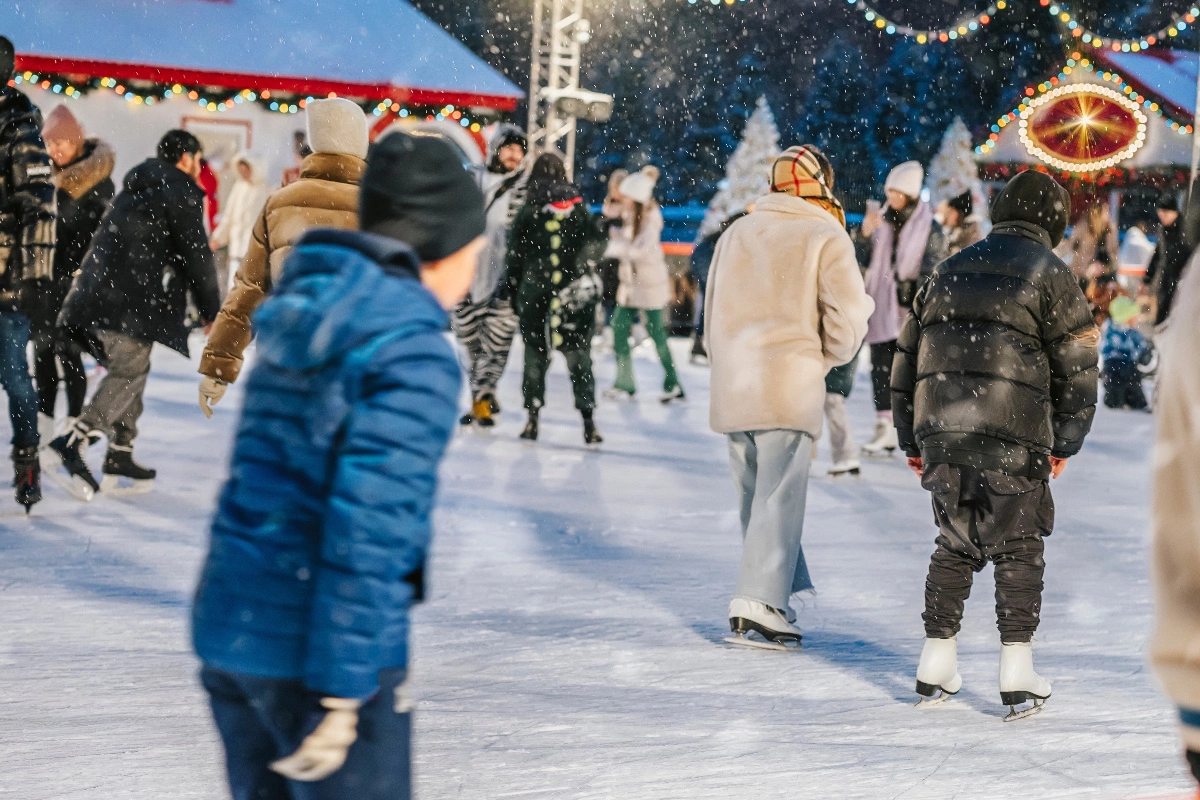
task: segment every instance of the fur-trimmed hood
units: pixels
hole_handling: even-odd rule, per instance
[[[72,198],[77,200],[101,182],[111,177],[116,161],[116,154],[112,147],[98,138],[92,138],[85,141],[81,156],[65,167],[55,167],[53,179],[56,187],[68,193]]]

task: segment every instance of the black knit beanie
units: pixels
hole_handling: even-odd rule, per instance
[[[956,210],[965,218],[971,215],[973,208],[973,200],[971,191],[969,190],[959,195],[952,198],[947,201],[947,205],[951,208]]]
[[[1070,196],[1066,189],[1048,175],[1030,169],[1015,176],[1004,188],[994,202],[991,213],[992,222],[996,224],[1007,222],[1024,222],[1042,228],[1049,236],[1054,247],[1062,241],[1070,215]]]
[[[13,76],[15,69],[15,49],[11,41],[5,37],[0,36],[0,85],[6,84]]]
[[[484,233],[486,225],[483,195],[475,180],[463,165],[461,157],[450,144],[435,135],[394,132],[383,137],[370,148],[366,169],[360,184],[360,223],[362,230],[400,240],[411,246],[424,263],[447,258]]]
[[[1178,198],[1176,192],[1167,190],[1161,193],[1156,203],[1156,208],[1162,210],[1179,211],[1179,207]]]

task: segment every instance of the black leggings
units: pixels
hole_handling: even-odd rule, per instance
[[[871,370],[875,408],[877,412],[888,412],[892,410],[890,382],[894,357],[897,351],[897,340],[870,345]]]
[[[35,379],[38,396],[39,413],[53,417],[60,378],[58,364],[62,367],[62,381],[65,385],[69,417],[77,417],[82,413],[87,387],[87,380],[84,368],[81,348],[72,340],[58,337],[53,333],[38,333],[34,338]]]

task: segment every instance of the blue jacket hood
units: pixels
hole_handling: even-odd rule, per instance
[[[450,318],[419,280],[420,263],[415,253],[402,242],[375,234],[320,228],[303,235],[288,258],[276,288],[254,317],[259,358],[284,368],[303,371],[320,368],[352,350],[402,327],[418,330],[445,330]]]

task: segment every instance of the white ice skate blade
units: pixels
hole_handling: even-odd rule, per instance
[[[63,465],[60,459],[52,449],[40,452],[40,457],[43,475],[50,478],[52,482],[61,488],[77,500],[87,503],[93,501],[95,493],[91,486],[81,479],[71,474]]]
[[[105,474],[101,481],[101,493],[112,496],[134,496],[148,494],[153,490],[154,479],[144,480],[138,480],[110,474]]]
[[[780,652],[787,652],[800,651],[802,647],[799,641],[788,643],[773,642],[765,639],[751,638],[743,634],[735,634],[724,638],[724,642],[732,645],[754,649],[768,650]]]
[[[615,402],[624,402],[633,403],[637,402],[637,394],[618,389],[610,388],[603,391],[603,395],[604,399]]]
[[[1039,713],[1045,708],[1046,700],[1033,700],[1033,705],[1027,708],[1019,710],[1014,706],[1010,706],[1010,713],[1004,717],[1004,722],[1010,722],[1030,717]]]

